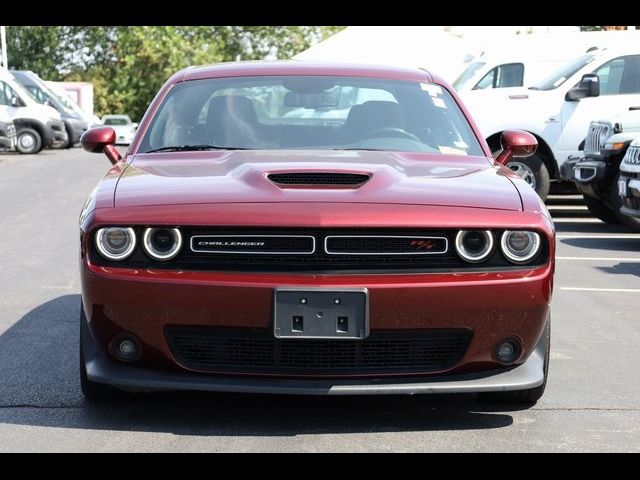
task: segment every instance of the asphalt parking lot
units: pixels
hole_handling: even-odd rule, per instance
[[[110,165],[104,156],[88,154],[77,148],[65,151],[47,151],[31,156],[0,154],[0,389],[0,451],[527,451],[640,451],[640,322],[637,310],[640,304],[640,234],[629,233],[624,227],[607,225],[589,216],[577,197],[553,197],[549,202],[558,229],[558,258],[552,314],[552,349],[549,381],[544,398],[529,410],[476,403],[474,396],[405,397],[311,398],[209,394],[157,394],[114,403],[88,404],[81,395],[78,376],[78,319],[80,292],[77,258],[79,212],[86,197]]]

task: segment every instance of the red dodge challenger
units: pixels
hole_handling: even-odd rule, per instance
[[[550,343],[550,303],[553,283],[555,230],[548,211],[532,189],[505,165],[514,157],[525,157],[536,151],[536,138],[523,131],[504,132],[501,153],[495,159],[456,93],[443,80],[425,70],[365,65],[292,62],[252,62],[188,68],[170,78],[152,102],[124,158],[115,149],[116,134],[107,126],[85,132],[82,145],[90,152],[104,152],[113,165],[86,202],[80,217],[82,300],[80,319],[80,367],[82,392],[89,398],[106,398],[123,391],[196,390],[319,395],[477,392],[494,400],[531,403],[540,399],[546,385]]]

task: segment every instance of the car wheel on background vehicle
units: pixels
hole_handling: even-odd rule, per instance
[[[482,401],[497,403],[521,403],[532,404],[537,402],[542,396],[545,390],[548,376],[550,353],[550,326],[551,322],[549,317],[547,321],[543,335],[545,336],[545,352],[543,368],[544,376],[543,382],[540,386],[530,389],[509,391],[491,392],[480,393],[478,398]]]
[[[549,193],[550,187],[550,178],[548,170],[541,156],[537,154],[535,154],[527,158],[518,158],[511,161],[507,164],[509,168],[520,176],[533,188],[544,202]]]
[[[39,152],[42,148],[42,140],[40,134],[36,130],[29,128],[20,128],[17,133],[16,149],[23,154],[34,154]]]
[[[83,322],[87,321],[84,311],[83,305],[81,303],[80,321],[79,350],[80,372],[80,384],[83,395],[89,400],[96,401],[126,398],[129,394],[128,393],[109,385],[93,382],[88,379],[85,365],[85,361],[83,347],[84,329],[82,328]]]
[[[611,202],[614,209],[616,215],[619,221],[635,232],[640,232],[640,218],[631,216],[625,215],[620,212],[620,208],[623,203],[622,198],[618,195],[617,188],[618,182],[621,176],[618,174],[612,186],[611,198]]]
[[[608,206],[602,201],[588,195],[583,194],[583,200],[588,209],[591,214],[606,223],[611,224],[619,224],[620,220],[618,216],[614,210]]]

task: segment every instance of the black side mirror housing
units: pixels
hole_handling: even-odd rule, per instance
[[[13,107],[17,107],[21,106],[21,102],[20,101],[16,96],[12,96],[10,100],[10,106]]]
[[[569,90],[565,96],[565,100],[570,101],[577,101],[582,98],[591,97],[596,97],[600,95],[600,83],[598,75],[593,73],[589,74],[584,74],[578,85]]]

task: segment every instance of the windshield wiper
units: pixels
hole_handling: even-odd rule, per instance
[[[193,151],[216,150],[249,150],[248,148],[238,147],[223,146],[209,145],[204,144],[200,145],[193,145],[171,146],[167,146],[151,150],[143,153],[167,152],[170,151]]]
[[[341,151],[339,150],[352,151],[360,150],[365,151],[388,151],[383,149],[367,148],[350,147],[348,148],[333,148],[330,150]]]

